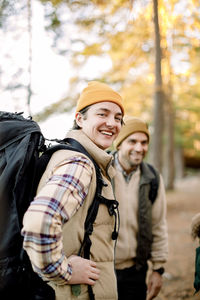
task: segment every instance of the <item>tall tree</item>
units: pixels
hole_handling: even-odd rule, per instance
[[[175,114],[173,102],[173,87],[171,81],[170,82],[169,80],[168,87],[165,99],[165,110],[164,108],[165,114],[165,141],[164,145],[165,145],[164,149],[165,149],[164,157],[163,170],[165,182],[166,189],[171,190],[174,188],[175,167],[174,162],[175,149],[174,144],[174,126]]]
[[[29,81],[27,87],[27,106],[29,115],[31,115],[31,111],[30,107],[32,92],[32,0],[27,0],[27,8],[28,12],[27,16],[28,26],[29,44],[29,52],[28,67]]]
[[[160,33],[158,13],[158,0],[153,0],[154,16],[155,41],[155,79],[154,102],[153,126],[152,145],[152,161],[155,167],[160,171],[162,170],[163,145],[163,132],[164,106],[164,95],[162,79],[161,67],[161,63],[162,55],[160,43]]]

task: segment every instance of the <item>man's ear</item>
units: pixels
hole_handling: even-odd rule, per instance
[[[115,150],[119,151],[121,147],[121,142],[117,147],[117,149]]]
[[[78,111],[75,115],[75,119],[77,124],[81,129],[82,127],[83,115],[79,112]]]

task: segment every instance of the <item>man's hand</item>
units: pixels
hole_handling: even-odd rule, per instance
[[[146,300],[150,300],[156,297],[160,291],[162,284],[162,277],[158,272],[154,272],[154,270],[151,275],[149,277],[148,283],[147,296]]]
[[[70,284],[83,284],[94,285],[96,280],[100,279],[99,278],[100,270],[96,268],[96,263],[90,260],[85,259],[79,256],[71,255],[68,259],[72,267],[72,274],[71,279],[67,282]]]

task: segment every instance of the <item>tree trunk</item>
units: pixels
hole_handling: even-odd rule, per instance
[[[164,96],[162,83],[161,64],[161,56],[160,37],[160,33],[158,15],[158,2],[157,0],[153,0],[154,10],[154,17],[155,39],[155,91],[154,95],[153,122],[153,129],[151,151],[152,162],[155,167],[161,172],[162,168],[163,138],[163,110]]]
[[[185,165],[183,153],[183,148],[179,146],[180,147],[176,147],[175,152],[175,163],[176,171],[175,173],[176,179],[182,179],[184,176],[185,175],[184,172]]]
[[[30,106],[32,94],[32,0],[27,0],[28,16],[28,26],[29,44],[29,67],[28,65],[29,82],[27,88],[27,106],[29,115],[31,116],[31,111]]]
[[[166,103],[165,108],[165,134],[166,138],[165,145],[165,152],[164,167],[165,173],[164,171],[164,176],[166,189],[171,190],[174,188],[174,178],[175,174],[174,161],[174,114],[173,105],[171,97],[172,93],[172,89],[170,85],[169,90],[168,97],[164,99]]]

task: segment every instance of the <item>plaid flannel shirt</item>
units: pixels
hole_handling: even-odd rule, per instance
[[[71,278],[72,270],[67,258],[64,254],[62,242],[62,225],[69,220],[83,204],[85,198],[86,198],[91,181],[91,177],[93,172],[93,164],[86,158],[80,155],[69,159],[61,163],[53,170],[52,175],[48,180],[44,187],[38,193],[25,214],[23,224],[22,234],[24,237],[24,247],[30,257],[34,270],[45,280],[54,280],[58,284],[65,284]]]

